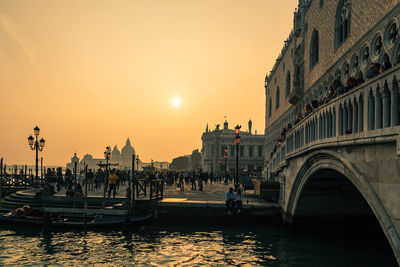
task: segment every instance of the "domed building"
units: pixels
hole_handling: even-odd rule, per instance
[[[124,166],[130,166],[132,163],[132,155],[136,155],[135,150],[132,146],[130,142],[130,139],[128,138],[125,145],[122,149],[121,152],[120,161],[123,167]]]
[[[117,147],[117,145],[115,145],[111,154],[111,160],[112,162],[116,162],[116,163],[120,162],[121,158],[121,154]]]
[[[133,155],[136,155],[135,150],[131,144],[130,140],[128,137],[125,145],[120,152],[116,144],[111,153],[110,163],[114,164],[118,164],[116,168],[122,169],[127,168],[132,168],[132,159]],[[104,163],[106,162],[104,158],[94,158],[89,154],[85,155],[83,159],[80,161],[75,152],[73,158],[71,158],[71,163],[67,163],[66,167],[72,170],[76,161],[79,168],[83,169],[85,165],[88,165],[88,168],[93,169],[97,169],[99,163]],[[143,165],[142,161],[139,158],[137,161],[135,157],[135,170],[142,169]],[[136,166],[137,163],[140,166]]]

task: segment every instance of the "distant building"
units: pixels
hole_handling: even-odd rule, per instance
[[[122,169],[127,168],[131,168],[132,164],[132,156],[136,154],[135,150],[131,144],[130,139],[128,138],[125,145],[120,152],[117,147],[117,145],[115,145],[111,153],[110,163],[119,165],[115,168]],[[99,163],[104,163],[107,161],[103,158],[93,158],[93,156],[89,154],[85,155],[82,160],[79,160],[76,153],[73,154],[75,155],[71,158],[71,162],[66,164],[66,168],[70,169],[72,170],[76,161],[78,169],[83,169],[86,164],[89,169],[97,169]],[[139,169],[142,169],[143,164],[139,159]],[[137,169],[136,160],[135,161],[135,169]]]
[[[225,119],[223,130],[219,129],[219,125],[216,125],[215,130],[211,131],[208,128],[208,123],[205,131],[202,136],[202,167],[204,171],[210,172],[223,171],[225,162],[224,157],[226,147],[227,149],[227,170],[235,170],[236,166],[236,149],[234,144],[235,130],[228,128],[228,123]],[[252,123],[250,119],[248,126],[248,131],[240,133],[241,139],[239,150],[239,169],[244,169],[249,170],[260,169],[264,166],[265,149],[264,145],[265,141],[264,135],[258,135],[256,131],[253,135],[252,130]]]

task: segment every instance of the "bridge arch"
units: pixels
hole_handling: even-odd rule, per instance
[[[347,179],[357,190],[368,205],[370,209],[379,223],[391,247],[398,262],[400,262],[400,240],[399,235],[387,211],[379,197],[365,176],[349,161],[340,154],[329,150],[322,150],[311,153],[304,160],[294,180],[291,191],[289,196],[285,215],[284,216],[285,221],[291,223],[296,215],[296,213],[299,208],[298,204],[306,187],[308,182],[320,172],[326,170],[332,171]]]

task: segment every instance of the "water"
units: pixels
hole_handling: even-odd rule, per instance
[[[390,250],[380,249],[382,245],[372,242],[368,246],[365,241],[346,242],[341,238],[289,232],[279,227],[259,225],[255,226],[210,227],[204,226],[167,226],[155,225],[139,229],[129,235],[118,231],[100,232],[88,232],[86,236],[79,232],[57,232],[49,234],[40,234],[38,229],[30,230],[19,227],[0,227],[0,265],[10,266],[17,265],[97,265],[172,266],[301,266],[397,266]]]

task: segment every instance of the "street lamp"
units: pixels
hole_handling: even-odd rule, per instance
[[[28,139],[28,143],[31,149],[34,150],[35,150],[36,154],[35,162],[36,180],[37,182],[38,178],[38,153],[39,151],[43,151],[45,144],[45,140],[42,138],[39,140],[38,141],[40,129],[37,125],[34,129],[34,132],[35,138],[31,135],[26,139]]]
[[[139,164],[139,155],[136,155],[136,164],[137,170],[138,172]]]
[[[104,156],[106,160],[106,169],[104,177],[104,199],[106,196],[107,186],[108,170],[109,165],[109,161],[111,154],[111,150],[110,146],[107,146],[105,151],[104,152]]]
[[[222,157],[221,155],[218,161],[219,167],[219,172],[222,172],[221,163],[222,165]]]
[[[224,170],[225,174],[223,175],[225,175],[225,179],[226,179],[227,167],[228,150],[226,146],[224,150],[224,157],[225,163]]]
[[[104,156],[106,160],[106,169],[107,171],[109,161],[111,154],[111,150],[110,146],[107,146],[105,151],[104,152]]]
[[[240,132],[241,126],[237,125],[235,128],[235,131],[236,135],[234,141],[234,143],[236,147],[236,167],[235,184],[235,190],[236,192],[239,188],[238,177],[239,179],[239,152],[240,136]]]

